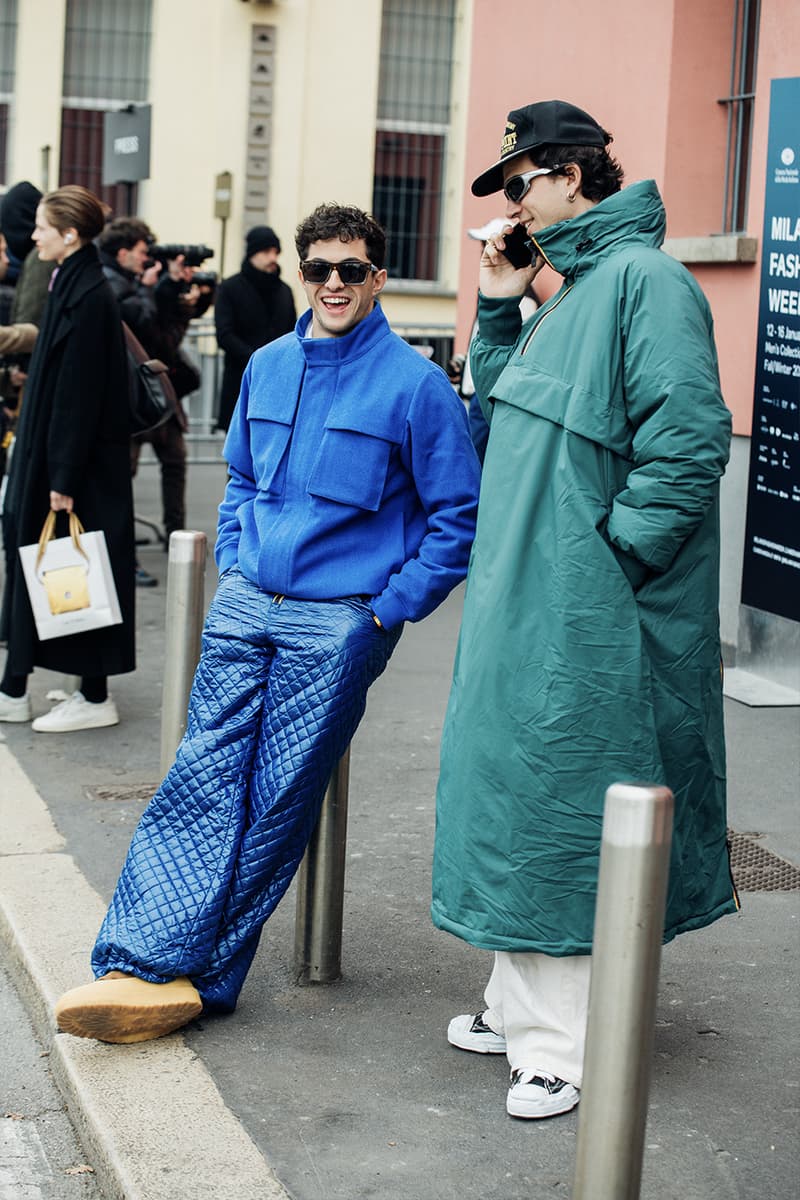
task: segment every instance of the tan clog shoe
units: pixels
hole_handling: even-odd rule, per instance
[[[198,1016],[202,1009],[202,1002],[199,994],[188,978],[182,977],[165,984],[153,984],[134,976],[115,971],[94,982],[68,991],[56,1002],[55,1013],[57,1025],[62,1032],[112,1043],[131,1043],[155,1039],[174,1031]]]

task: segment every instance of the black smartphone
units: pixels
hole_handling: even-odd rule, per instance
[[[530,241],[523,225],[517,224],[512,231],[505,235],[505,248],[502,252],[516,269],[527,267],[531,266],[536,256],[536,249]]]

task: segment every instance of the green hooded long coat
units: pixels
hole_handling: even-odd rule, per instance
[[[654,183],[646,180],[606,199],[584,214],[551,226],[535,238],[547,260],[566,280],[561,290],[521,327],[517,301],[481,298],[472,370],[491,425],[461,633],[442,743],[433,875],[433,923],[481,948],[565,955],[591,952],[604,792],[613,781],[647,781],[670,786],[676,805],[664,938],[704,925],[737,908],[726,843],[725,774],[718,622],[718,487],[728,456],[731,420],[720,393],[710,310],[691,274],[660,250],[665,228],[664,208]]]

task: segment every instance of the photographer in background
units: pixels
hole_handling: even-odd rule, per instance
[[[149,261],[149,247],[155,236],[143,220],[132,217],[120,217],[107,224],[97,242],[104,273],[119,303],[122,318],[144,345],[153,335],[157,319],[155,289],[161,270],[161,263]]]
[[[200,385],[200,373],[180,348],[191,320],[202,316],[213,302],[216,284],[216,274],[199,270],[204,259],[213,255],[213,250],[205,245],[151,244],[150,259],[161,263],[162,270],[155,292],[157,311],[158,341],[156,356],[170,368],[170,378],[179,400],[197,390]],[[187,427],[186,415],[181,412],[184,431]]]
[[[98,240],[103,270],[119,303],[121,316],[148,353],[167,365],[179,401],[199,386],[199,374],[180,351],[180,344],[191,318],[206,310],[213,294],[212,286],[200,287],[192,283],[195,268],[185,266],[183,250],[207,248],[155,247],[153,233],[144,221],[133,217],[122,217],[109,222]],[[136,475],[142,442],[150,443],[160,463],[163,523],[167,542],[172,531],[185,527],[186,448],[184,434],[189,424],[180,402],[174,415],[157,429],[131,440],[131,471]],[[153,587],[158,581],[136,562],[136,586]],[[170,250],[176,251],[174,259],[165,256]]]
[[[243,372],[251,356],[257,349],[294,329],[296,313],[292,290],[280,278],[278,259],[281,249],[279,238],[270,226],[254,226],[246,235],[245,255],[239,272],[221,282],[215,303],[215,317],[217,341],[225,356],[217,429],[227,431],[239,393]]]
[[[162,471],[164,506],[165,551],[171,533],[186,526],[185,496],[186,454],[184,435],[188,428],[188,420],[181,401],[199,388],[201,381],[200,372],[182,350],[181,345],[191,320],[202,316],[213,302],[217,276],[212,272],[200,272],[201,263],[215,252],[205,245],[163,245],[151,244],[150,259],[161,264],[161,272],[155,291],[157,317],[153,344],[146,349],[167,365],[178,403],[175,418],[144,440],[153,440],[154,448],[159,435],[169,440],[171,461],[167,481],[167,468],[162,458]]]

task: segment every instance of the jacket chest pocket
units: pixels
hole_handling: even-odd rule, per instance
[[[268,493],[277,493],[281,491],[283,479],[285,475],[285,458],[292,431],[291,423],[250,417],[252,457],[255,471],[255,481],[259,490]]]
[[[268,393],[255,388],[249,394],[247,412],[250,436],[250,445],[256,483],[259,490],[273,494],[280,493],[285,479],[287,450],[291,439],[299,391],[299,382],[292,378],[286,379],[280,378],[273,392]]]
[[[374,434],[349,428],[329,428],[324,430],[319,451],[311,470],[308,485],[309,493],[317,497],[369,511],[377,511],[384,492],[393,445],[392,441]]]

